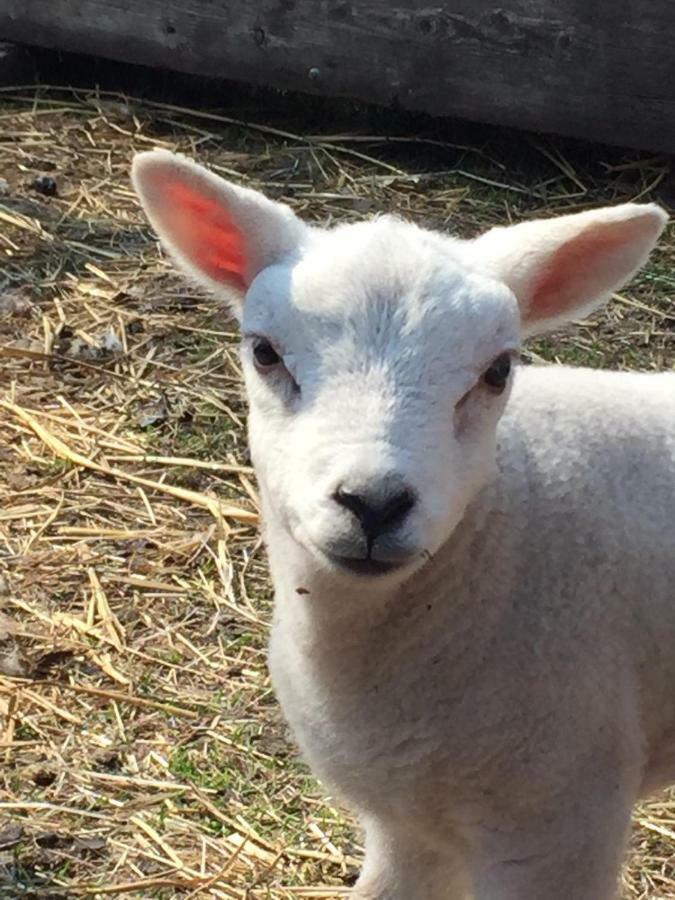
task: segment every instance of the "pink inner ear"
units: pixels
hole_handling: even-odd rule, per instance
[[[528,318],[533,321],[551,318],[567,313],[575,306],[583,307],[631,273],[632,265],[623,258],[622,250],[639,238],[643,223],[639,221],[616,222],[600,227],[591,228],[564,244],[555,252],[536,280],[528,310]]]
[[[553,318],[565,312],[569,306],[584,301],[583,294],[594,290],[595,284],[603,281],[614,252],[620,247],[622,234],[618,229],[609,228],[595,230],[584,233],[560,247],[553,255],[535,283],[530,306],[530,318],[537,319]]]
[[[242,291],[248,287],[246,273],[248,256],[244,236],[234,224],[226,208],[223,204],[183,182],[176,182],[165,187],[166,200],[163,211],[167,226],[177,247],[191,264],[215,281],[228,284]]]

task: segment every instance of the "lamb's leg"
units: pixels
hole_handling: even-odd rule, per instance
[[[622,805],[621,811],[604,809],[606,818],[596,806],[592,820],[585,823],[571,817],[565,825],[547,826],[504,844],[498,856],[500,861],[486,864],[474,873],[474,900],[581,900],[615,900],[618,895],[618,882],[630,819],[630,802]],[[546,840],[540,840],[543,832]],[[587,803],[594,804],[590,797]]]
[[[359,880],[349,900],[465,900],[469,897],[463,857],[459,846],[448,845],[447,852],[441,852],[424,844],[413,831],[396,832],[372,820],[366,826],[366,849],[364,865]]]

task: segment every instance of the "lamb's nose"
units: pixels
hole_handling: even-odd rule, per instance
[[[376,489],[371,491],[352,492],[347,490],[343,487],[339,487],[332,496],[335,502],[347,509],[356,517],[370,543],[381,534],[393,530],[399,526],[413,508],[416,501],[413,493],[410,489],[406,488],[384,494]]]

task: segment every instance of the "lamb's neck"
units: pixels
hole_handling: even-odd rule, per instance
[[[325,686],[332,696],[350,697],[365,684],[389,683],[395,666],[398,679],[418,680],[425,666],[441,664],[445,685],[472,683],[490,655],[490,648],[508,610],[508,601],[498,586],[477,598],[472,589],[466,590],[466,570],[448,545],[403,583],[380,589],[377,581],[355,582],[351,590],[324,583],[312,568],[311,559],[304,565],[301,554],[291,557],[288,546],[274,536],[269,546],[276,591],[274,618],[273,651],[277,661],[277,688],[286,676],[304,684],[308,679]]]

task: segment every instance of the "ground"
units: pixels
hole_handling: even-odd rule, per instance
[[[357,875],[361,848],[351,821],[310,777],[289,739],[269,684],[264,658],[272,592],[256,527],[256,489],[247,454],[235,328],[223,306],[184,284],[161,254],[130,188],[128,173],[132,152],[157,146],[181,150],[213,166],[217,172],[287,200],[302,214],[321,221],[354,220],[384,208],[465,236],[491,225],[633,199],[672,198],[667,160],[640,153],[409,117],[233,91],[201,104],[133,99],[121,91],[39,86],[0,89],[0,659],[0,897],[115,897],[319,898],[344,896]],[[532,358],[632,368],[673,368],[675,341],[673,231],[669,232],[647,270],[595,318],[529,349]],[[675,897],[675,794],[638,809],[623,893],[632,900]]]

